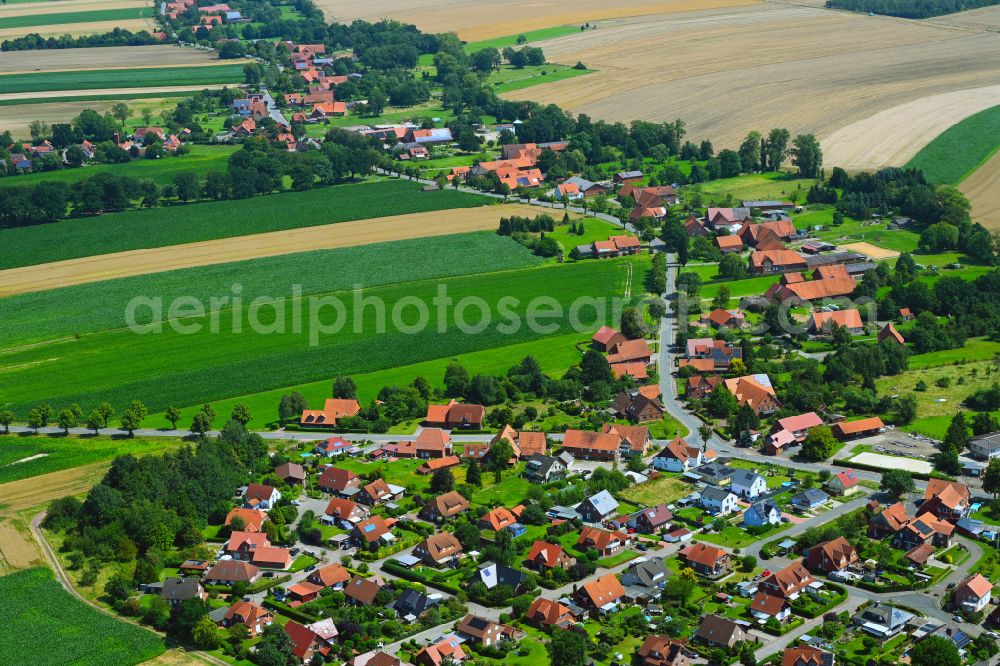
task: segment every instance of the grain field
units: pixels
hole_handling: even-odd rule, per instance
[[[969,199],[972,206],[972,215],[973,221],[978,222],[992,231],[1000,231],[1000,152],[997,152],[985,163],[960,184],[959,188]]]
[[[5,52],[0,59],[0,74],[80,70],[102,70],[120,68],[133,68],[141,63],[143,68],[185,65],[190,66],[220,64],[216,52],[168,45],[101,47],[51,50],[37,50]]]
[[[103,33],[108,32],[116,28],[120,28],[135,32],[143,30],[155,30],[155,25],[151,18],[125,20],[66,23],[42,26],[7,28],[0,29],[0,39],[10,39],[36,33],[45,37],[66,35],[77,36]]]

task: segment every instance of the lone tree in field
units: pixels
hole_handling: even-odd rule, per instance
[[[129,437],[134,437],[134,431],[140,428],[143,420],[148,414],[148,409],[140,400],[134,400],[124,411],[121,418],[121,427],[128,432]]]
[[[165,418],[171,423],[172,429],[176,429],[177,422],[181,419],[181,413],[179,409],[173,406],[169,406],[165,411]]]
[[[15,421],[15,415],[13,411],[9,410],[0,410],[0,425],[3,425],[5,429],[5,433],[9,433],[9,428],[11,424]]]

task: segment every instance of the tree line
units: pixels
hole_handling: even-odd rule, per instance
[[[827,0],[825,7],[860,12],[871,13],[913,19],[921,19],[991,6],[998,4],[998,0]]]

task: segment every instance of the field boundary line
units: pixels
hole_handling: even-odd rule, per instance
[[[220,666],[230,666],[226,662],[202,651],[194,650],[189,650],[165,634],[155,630],[132,619],[117,614],[85,598],[73,585],[54,552],[51,545],[45,537],[41,530],[41,523],[48,512],[44,510],[34,515],[29,523],[29,528],[54,574],[57,580],[67,593],[107,616],[119,621],[126,622],[158,636],[164,640],[168,649],[179,649],[194,654],[210,663]]]

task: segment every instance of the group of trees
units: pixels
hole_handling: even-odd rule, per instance
[[[115,28],[105,33],[74,36],[67,34],[58,37],[54,36],[44,37],[37,33],[32,33],[19,37],[4,40],[0,45],[0,51],[13,51],[47,49],[57,49],[120,46],[137,46],[161,44],[161,40],[146,30],[134,32],[121,28]]]
[[[826,7],[868,13],[872,13],[914,19],[921,19],[980,8],[997,4],[996,0],[827,0]]]

